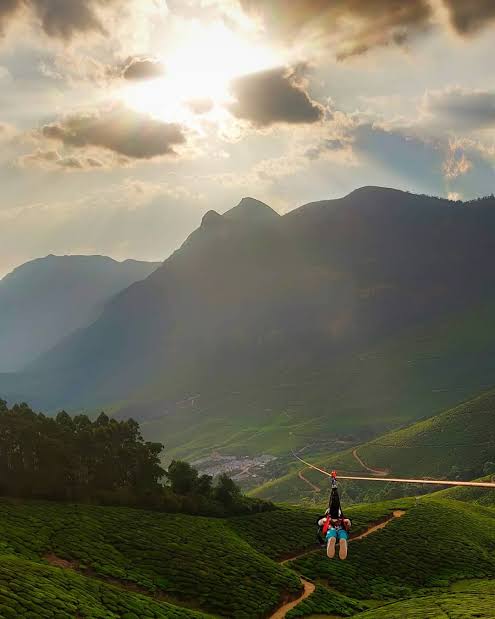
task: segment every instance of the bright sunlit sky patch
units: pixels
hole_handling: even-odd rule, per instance
[[[119,258],[163,259],[181,243],[211,207],[222,213],[249,194],[284,212],[315,199],[338,197],[360,186],[373,183],[464,200],[495,191],[495,80],[491,62],[495,40],[495,6],[482,0],[460,3],[456,0],[336,0],[327,4],[317,0],[73,0],[14,0],[0,6],[0,276],[26,260],[51,253],[100,253]],[[82,10],[70,10],[76,1]]]
[[[150,114],[165,121],[183,121],[192,114],[187,104],[192,101],[208,99],[216,106],[232,102],[233,98],[230,89],[230,81],[239,76],[283,65],[286,60],[281,50],[262,42],[250,41],[249,32],[239,36],[220,21],[205,24],[195,19],[189,22],[180,21],[175,28],[175,44],[166,46],[155,54],[156,59],[164,65],[164,76],[159,78],[135,84],[123,86],[116,96],[122,99],[129,106],[141,112]]]

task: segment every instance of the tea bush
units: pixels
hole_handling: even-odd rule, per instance
[[[295,596],[301,589],[299,578],[287,568],[278,564],[255,550],[235,533],[225,521],[209,518],[160,513],[124,508],[34,502],[18,504],[4,500],[0,504],[0,554],[16,554],[28,559],[37,560],[50,553],[78,563],[80,568],[101,577],[109,577],[136,584],[150,592],[162,592],[186,603],[192,601],[202,609],[228,617],[250,618],[262,616],[278,606],[280,600],[288,595]]]
[[[362,599],[372,598],[381,599],[404,597],[415,595],[424,587],[446,587],[451,582],[461,579],[495,577],[495,510],[453,501],[430,499],[422,499],[417,506],[410,508],[402,518],[392,521],[384,529],[350,545],[348,560],[344,562],[330,561],[322,554],[316,553],[301,558],[289,564],[303,575],[310,578],[328,579],[332,586],[345,594]]]
[[[327,587],[317,584],[314,593],[299,604],[286,615],[287,619],[292,619],[319,614],[327,614],[336,615],[344,617],[353,617],[356,613],[368,609],[367,605],[362,602],[353,599],[334,591],[329,590]]]
[[[420,598],[414,598],[394,603],[359,614],[359,619],[413,619],[443,619],[447,618],[452,619],[491,619],[495,616],[493,596],[480,594],[445,594],[441,593],[433,596],[427,596]]]
[[[0,561],[0,618],[5,619],[23,618],[38,619],[46,618],[59,619],[89,618],[99,619],[207,619],[208,615],[162,602],[158,602],[138,594],[124,591],[102,582],[69,571],[42,565],[15,556],[1,556]]]

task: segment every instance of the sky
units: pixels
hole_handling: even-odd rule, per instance
[[[222,213],[250,195],[284,213],[310,201],[340,197],[363,185],[381,185],[463,201],[493,193],[495,182],[495,77],[492,58],[495,40],[495,2],[489,0],[137,0],[0,0],[0,277],[21,263],[48,254],[104,254],[119,259],[163,260],[178,247],[210,208]]]

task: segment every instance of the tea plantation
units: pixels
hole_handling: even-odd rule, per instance
[[[478,618],[494,619],[494,596],[489,594],[460,594],[436,593],[438,594],[398,602],[357,615],[359,619],[403,619],[470,619]]]
[[[324,507],[320,510],[310,510],[306,508],[285,507],[275,511],[262,513],[250,516],[245,516],[228,519],[229,525],[254,548],[260,552],[276,560],[288,558],[306,549],[316,548],[315,544],[316,534],[316,521],[324,511]],[[352,519],[352,534],[357,535],[365,530],[372,523],[383,521],[396,509],[405,509],[414,504],[414,499],[407,498],[398,500],[372,504],[354,505],[346,510],[346,515]]]
[[[495,466],[495,390],[491,390],[458,406],[399,430],[393,431],[358,446],[357,451],[359,457],[367,466],[387,470],[397,477],[426,477],[456,479],[473,479],[492,472],[485,467]],[[317,501],[323,504],[326,498],[328,485],[320,472],[309,469],[304,470],[304,476],[323,490],[317,493],[297,476],[302,466],[298,465],[284,476],[269,482],[251,491],[252,496],[275,501],[290,501],[295,503]],[[418,494],[431,491],[434,487],[416,486],[395,484],[349,481],[342,485],[342,495],[347,505],[351,502],[376,501],[407,494]],[[369,476],[370,472],[363,468],[353,453],[352,449],[327,455],[312,454],[311,461],[328,471],[335,469],[341,474],[356,474]]]
[[[197,607],[221,616],[251,618],[264,615],[278,606],[283,598],[296,596],[301,589],[299,578],[291,571],[258,552],[236,534],[224,520],[149,512],[124,508],[99,507],[50,503],[17,503],[0,501],[0,555],[15,555],[33,561],[40,561],[49,554],[75,562],[81,572],[100,578],[110,578],[137,586],[151,594],[164,594],[177,603],[193,604]]]
[[[319,553],[308,555],[289,564],[306,577],[330,582],[338,591],[358,599],[385,599],[417,596],[419,591],[433,587],[447,587],[451,582],[468,578],[495,578],[495,510],[479,507],[474,507],[464,503],[433,498],[424,498],[408,510],[405,516],[390,522],[384,529],[350,545],[349,556],[347,562],[328,561],[324,555]]]
[[[121,508],[0,500],[0,619],[16,617],[66,619],[204,618],[213,616],[246,619],[267,617],[287,599],[295,598],[301,592],[300,575],[316,583],[315,592],[289,612],[288,619],[321,615],[383,619],[402,617],[465,618],[494,616],[495,576],[495,509],[447,498],[448,492],[417,499],[412,498],[367,505],[354,505],[345,511],[353,522],[353,537],[388,518],[393,510],[404,509],[406,515],[389,521],[386,527],[350,544],[348,561],[330,560],[314,545],[315,521],[320,512],[285,507],[269,512],[227,519],[216,519]],[[51,555],[67,562],[64,567],[53,567],[47,563]],[[315,550],[285,564],[275,562],[307,551]]]
[[[313,594],[308,598],[298,605],[287,614],[287,619],[294,619],[298,617],[310,616],[316,614],[323,614],[336,615],[344,617],[350,617],[354,616],[359,612],[366,609],[367,605],[363,601],[358,601],[334,591],[333,591],[322,585],[318,584]]]
[[[208,615],[174,606],[167,603],[159,603],[141,595],[124,591],[90,578],[72,572],[39,564],[19,557],[9,556],[1,556],[0,561],[0,618],[5,619],[23,618],[38,619],[44,618],[69,619],[88,617],[99,619],[207,619]]]

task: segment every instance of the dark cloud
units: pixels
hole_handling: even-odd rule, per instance
[[[169,155],[177,155],[174,146],[185,143],[185,136],[180,125],[172,123],[164,123],[120,106],[111,110],[95,113],[82,114],[70,116],[57,123],[46,125],[42,128],[42,134],[46,138],[58,141],[68,146],[77,148],[92,147],[100,147],[132,159],[150,159],[158,156]]]
[[[262,0],[241,0],[241,5],[248,14],[260,16],[271,31],[276,31],[289,40],[301,35],[320,37],[337,42],[337,56],[341,59],[349,56],[361,54],[374,47],[391,44],[403,44],[410,34],[428,28],[433,12],[429,0],[289,0],[273,0],[269,2]]]
[[[6,24],[12,17],[17,11],[20,7],[20,0],[0,0],[0,35],[2,35]]]
[[[213,100],[206,98],[196,99],[188,101],[186,104],[193,113],[198,115],[205,114],[209,112],[213,109],[214,105]]]
[[[449,11],[452,25],[459,34],[464,35],[468,35],[476,32],[495,20],[495,0],[443,0]]]
[[[427,115],[429,122],[456,131],[481,129],[495,127],[495,92],[477,91],[471,91],[458,88],[430,93],[425,97],[424,111]]]
[[[238,118],[248,120],[258,126],[267,126],[278,123],[296,124],[301,123],[314,123],[323,118],[323,106],[311,100],[293,71],[281,67],[243,76],[232,82],[232,91],[237,101],[229,106],[230,111]]]
[[[125,79],[133,81],[155,79],[161,77],[165,74],[165,69],[162,63],[152,58],[129,58],[122,71],[122,75]]]
[[[31,13],[42,29],[48,36],[68,41],[78,34],[83,33],[96,32],[102,34],[106,32],[99,10],[107,8],[111,5],[119,5],[123,0],[0,0],[0,33],[9,20],[16,15],[21,8],[25,8]]]

